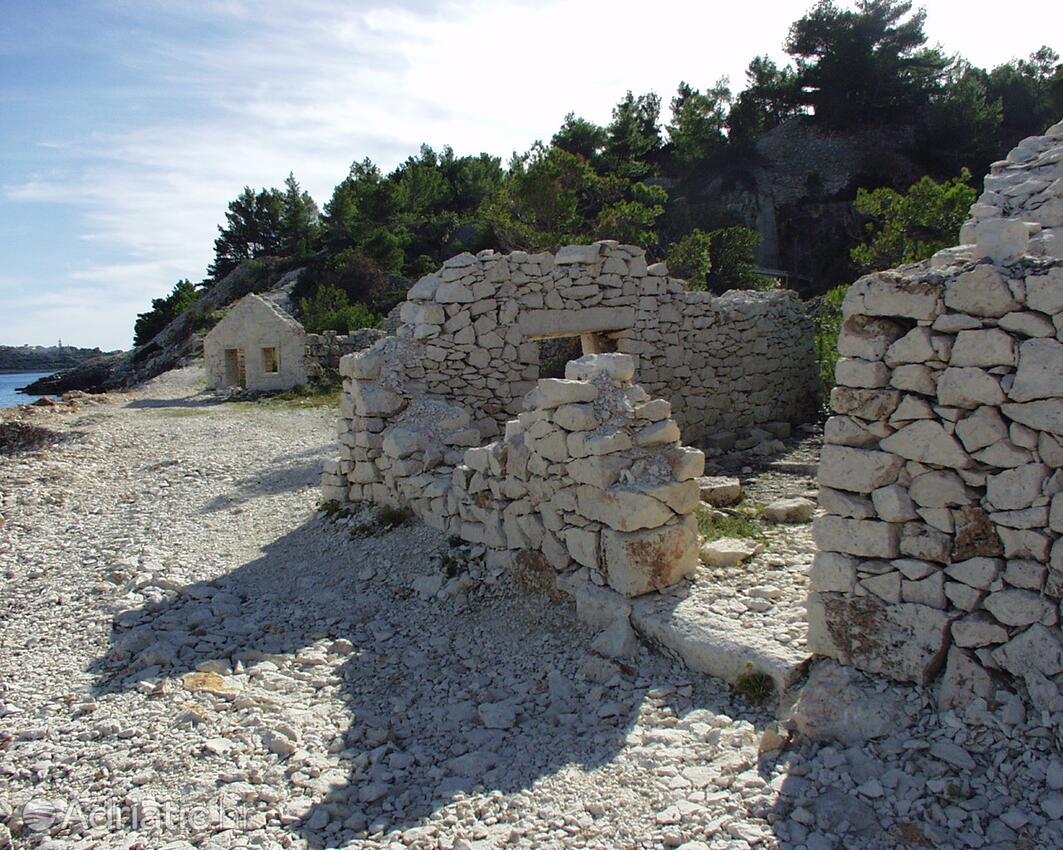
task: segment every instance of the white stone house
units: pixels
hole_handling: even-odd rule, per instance
[[[299,322],[278,307],[256,294],[249,294],[232,306],[225,317],[206,335],[203,343],[209,386],[216,389],[239,387],[260,391],[285,390],[308,382],[308,369],[306,357],[307,333]]]

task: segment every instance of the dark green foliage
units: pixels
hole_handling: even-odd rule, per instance
[[[725,129],[729,108],[732,98],[727,79],[723,78],[703,94],[684,82],[680,83],[677,94],[671,101],[672,121],[667,128],[677,158],[687,165],[709,159],[726,145]]]
[[[858,0],[854,10],[841,8],[829,0],[821,0],[806,15],[791,26],[785,49],[797,60],[797,104],[814,110],[816,120],[833,127],[849,128],[902,120],[921,110],[938,87],[948,62],[938,50],[927,48],[924,27],[926,14],[923,8],[911,14],[912,3],[895,0]]]
[[[754,272],[756,251],[759,245],[760,238],[756,231],[742,226],[731,226],[714,231],[710,234],[711,240],[711,269],[708,276],[710,288],[716,292],[724,292],[731,289],[757,289],[763,287],[765,279]]]
[[[197,301],[200,294],[191,282],[186,279],[178,282],[169,295],[164,298],[152,299],[150,310],[137,316],[135,323],[133,346],[138,347],[148,342],[178,316],[190,309]]]
[[[755,669],[751,662],[747,662],[745,670],[736,677],[735,692],[752,705],[757,706],[764,705],[775,696],[775,688],[774,681],[771,676]]]
[[[330,329],[344,335],[358,329],[375,327],[380,320],[363,304],[351,304],[346,293],[342,290],[330,285],[318,286],[312,297],[301,299],[299,303],[303,326],[311,333],[321,333]]]
[[[865,271],[879,270],[928,258],[937,251],[957,243],[959,230],[977,193],[969,184],[972,175],[964,168],[958,177],[939,184],[925,175],[904,194],[885,187],[869,191],[860,188],[854,203],[855,210],[872,219],[865,227],[865,241],[851,250],[852,261]]]
[[[849,286],[837,286],[830,290],[821,298],[814,317],[816,332],[815,341],[821,381],[823,386],[822,398],[829,398],[830,389],[834,386],[835,370],[839,356],[837,345],[840,331],[843,323],[841,308]]]
[[[215,280],[223,278],[245,260],[279,254],[281,250],[281,220],[284,204],[284,195],[277,189],[263,189],[257,193],[246,186],[239,196],[229,204],[225,217],[227,225],[218,227],[220,235],[215,241],[215,258],[207,273]]]
[[[279,225],[280,249],[285,256],[300,258],[308,256],[315,250],[320,234],[320,214],[316,204],[309,194],[301,189],[293,174],[289,173],[285,181],[286,190],[284,194]]]
[[[661,101],[659,96],[653,92],[635,97],[630,90],[614,109],[612,121],[608,127],[604,156],[604,171],[633,180],[642,179],[651,172],[651,163],[662,146],[659,122]]]
[[[789,67],[780,69],[767,55],[751,60],[746,72],[746,87],[735,99],[727,115],[728,143],[735,148],[748,149],[766,132],[797,114],[800,88],[796,73]]]
[[[597,162],[605,148],[608,138],[606,129],[585,119],[577,117],[571,112],[566,115],[565,122],[551,140],[551,146],[580,157],[592,164]]]
[[[694,230],[670,246],[667,257],[669,272],[686,281],[687,289],[701,291],[707,290],[709,283],[708,276],[712,267],[711,250],[712,236],[698,229]]]

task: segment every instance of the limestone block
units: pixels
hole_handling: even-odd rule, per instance
[[[434,298],[437,303],[444,304],[459,304],[470,303],[476,301],[476,297],[473,293],[470,287],[458,281],[441,281],[437,287]]]
[[[933,680],[944,662],[948,641],[950,619],[944,611],[927,606],[911,603],[888,604],[873,596],[847,598],[844,609],[835,616],[845,616],[845,624],[838,627],[847,638],[851,664],[866,672],[882,674],[891,678],[925,684]]]
[[[952,623],[951,630],[954,642],[960,647],[973,648],[988,646],[1004,643],[1008,638],[1008,632],[991,617],[983,612],[974,612]]]
[[[1006,403],[1000,406],[1005,416],[1012,420],[1039,431],[1046,431],[1056,435],[1063,436],[1063,399],[1054,398],[1044,400],[1021,403]]]
[[[556,408],[553,415],[553,421],[567,431],[584,431],[594,429],[600,423],[592,405],[585,403],[567,404]]]
[[[982,604],[998,621],[1008,626],[1027,626],[1050,618],[1055,623],[1055,605],[1040,594],[1016,588],[1007,588],[989,594]]]
[[[412,301],[430,301],[434,299],[436,291],[442,282],[439,276],[435,274],[430,274],[423,277],[408,290],[407,294],[407,298]]]
[[[999,273],[992,265],[983,263],[971,270],[960,274],[948,288],[944,297],[944,304],[951,309],[971,315],[998,318],[1011,311],[1018,309],[1020,305],[1014,299],[1010,289]]]
[[[676,480],[681,481],[696,479],[703,475],[705,464],[705,455],[701,450],[683,446],[679,446],[668,452],[667,457],[671,467],[673,476]]]
[[[1045,314],[1053,315],[1063,312],[1063,268],[1056,267],[1044,274],[1027,276],[1025,280],[1027,297],[1027,307]]]
[[[1047,569],[1045,565],[1036,561],[1023,559],[1009,560],[1004,575],[1004,580],[1009,585],[1023,589],[1037,591],[1041,590],[1047,574]]]
[[[742,488],[738,478],[723,476],[704,476],[698,479],[701,501],[705,502],[716,507],[723,507],[736,504],[742,500]]]
[[[937,690],[937,704],[940,710],[960,710],[978,699],[988,701],[995,692],[996,688],[991,675],[977,660],[972,654],[956,646],[949,648],[946,666]]]
[[[1020,510],[1031,506],[1042,494],[1042,487],[1051,470],[1043,464],[1030,463],[987,477],[986,494],[988,502],[997,510]]]
[[[577,489],[578,509],[581,515],[593,521],[601,522],[618,531],[630,532],[650,528],[658,528],[674,517],[674,513],[666,505],[654,498],[637,491],[617,488],[605,490],[589,485],[580,485]]]
[[[942,312],[942,289],[935,284],[908,279],[894,279],[881,274],[874,274],[860,279],[851,286],[843,305],[843,314],[848,315],[860,314],[872,316],[899,317],[930,321]]]
[[[971,465],[972,461],[956,439],[944,429],[940,423],[930,420],[919,420],[908,425],[880,442],[881,449],[908,459],[935,465],[963,469]]]
[[[840,552],[859,556],[879,558],[896,558],[900,553],[901,525],[869,520],[859,520],[827,515],[816,518],[813,525],[813,536],[818,548],[825,551]]]
[[[383,447],[384,453],[393,458],[404,458],[424,449],[426,442],[424,433],[411,428],[396,427],[389,430],[384,438]]]
[[[982,369],[969,367],[964,368],[950,367],[943,372],[938,379],[937,390],[938,402],[943,405],[968,409],[972,409],[981,405],[1000,405],[1005,399],[1003,391],[997,378]]]
[[[832,389],[830,397],[831,408],[834,412],[872,421],[887,419],[895,410],[900,401],[901,395],[899,391],[894,389],[863,389],[837,386]]]
[[[767,520],[777,523],[807,523],[812,519],[816,506],[815,502],[805,498],[795,497],[773,500],[764,507],[763,515]]]
[[[932,528],[926,524],[914,522],[904,524],[900,538],[899,551],[906,556],[919,559],[944,563],[949,561],[952,547],[952,539],[950,535]]]
[[[548,410],[567,404],[595,401],[599,395],[599,389],[592,384],[580,381],[547,378],[538,380],[536,388],[526,396],[525,403],[526,409]]]
[[[673,444],[679,441],[681,435],[678,427],[673,420],[669,419],[650,424],[641,429],[635,436],[636,445],[643,448]]]
[[[1009,441],[1003,440],[976,453],[972,456],[980,463],[990,466],[1001,468],[1014,468],[1032,462],[1033,456],[1029,451],[1019,448]]]
[[[1041,399],[1063,397],[1063,344],[1053,339],[1031,339],[1022,343],[1020,348],[1019,363],[1014,382],[1007,396],[1014,402],[1025,402]]]
[[[909,493],[913,501],[922,508],[938,508],[963,505],[971,502],[963,480],[953,471],[933,471],[914,477],[909,487]]]
[[[592,264],[598,262],[600,246],[596,244],[589,245],[574,245],[564,246],[559,249],[554,258],[555,266],[565,266],[577,264]]]
[[[524,310],[517,319],[520,332],[526,338],[566,336],[611,331],[621,331],[632,327],[635,322],[635,310],[630,307],[584,307],[577,310],[554,309],[534,310]]]
[[[564,532],[563,537],[568,550],[574,561],[593,570],[599,569],[599,540],[600,536],[598,532],[569,526]]]
[[[857,559],[844,554],[831,552],[817,552],[809,571],[810,586],[813,590],[819,592],[851,592],[855,585],[856,579]]]
[[[905,334],[904,326],[888,319],[870,317],[861,315],[853,315],[846,319],[839,333],[838,344],[839,353],[846,357],[855,357],[867,360],[882,360],[891,344]]]
[[[698,506],[700,489],[697,481],[692,479],[686,481],[655,484],[638,484],[638,490],[662,502],[678,514],[684,514],[691,513]]]
[[[602,547],[608,583],[613,588],[629,598],[671,586],[696,571],[698,563],[698,537],[696,521],[691,515],[679,521],[659,528],[631,533],[608,529],[602,531]]]
[[[843,445],[861,448],[868,448],[877,447],[879,440],[893,431],[883,422],[866,423],[848,416],[832,416],[826,422],[824,428],[824,440],[825,444]]]
[[[565,379],[586,381],[592,379],[595,375],[604,374],[614,381],[622,384],[631,381],[634,376],[635,368],[634,358],[630,354],[614,353],[604,353],[600,354],[588,354],[568,362],[565,367]]]
[[[889,572],[862,579],[859,584],[866,591],[887,602],[895,604],[901,602],[901,575],[897,572]]]
[[[918,517],[913,501],[905,487],[896,484],[876,489],[871,493],[871,500],[877,517],[887,522],[899,523],[914,520]]]
[[[886,364],[880,361],[869,361],[856,358],[840,358],[837,364],[835,374],[837,384],[848,387],[865,388],[878,388],[886,386],[890,379],[890,371]]]
[[[892,371],[889,382],[890,386],[900,390],[917,393],[928,396],[935,396],[937,389],[936,378],[937,372],[924,365],[918,364],[905,364],[898,366]]]
[[[388,418],[402,410],[406,405],[406,400],[399,395],[377,384],[355,381],[352,385],[350,394],[357,415],[367,417],[381,417]]]
[[[1030,311],[1011,312],[998,320],[998,326],[1004,330],[1022,336],[1036,338],[1051,337],[1055,336],[1055,327],[1051,320],[1039,313]]]
[[[720,538],[703,544],[700,548],[699,555],[700,560],[708,567],[726,567],[735,566],[756,555],[763,548],[758,544],[748,539],[732,538]]]
[[[866,496],[850,493],[821,485],[818,492],[818,498],[819,506],[827,513],[850,518],[863,519],[874,518],[877,514],[871,500]]]
[[[960,610],[969,612],[977,610],[980,606],[985,592],[960,582],[949,582],[945,583],[945,593],[952,605]]]
[[[992,218],[979,221],[974,227],[974,237],[973,253],[976,258],[987,257],[997,264],[1019,257],[1026,253],[1029,242],[1029,234],[1025,224],[1019,220],[1000,218]]]
[[[1018,361],[1013,337],[1000,329],[987,330],[968,330],[960,331],[952,348],[949,364],[955,367],[978,367],[1013,366]]]
[[[895,482],[903,463],[900,457],[886,452],[862,449],[837,445],[824,445],[821,454],[819,480],[821,484],[838,489],[863,493],[869,493],[878,488]]]
[[[995,407],[983,406],[975,409],[973,413],[956,423],[955,432],[968,452],[974,452],[984,448],[1008,437],[1008,426]]]
[[[1054,676],[1063,671],[1063,637],[1058,629],[1051,629],[1039,624],[1034,624],[1006,643],[993,651],[992,657],[1003,669],[1017,676],[1022,676],[1032,670],[1047,676]]]
[[[635,406],[634,412],[635,417],[644,421],[655,422],[667,419],[671,416],[671,404],[667,401],[663,399],[654,399]]]

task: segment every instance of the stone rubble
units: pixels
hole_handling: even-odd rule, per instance
[[[1063,125],[1056,125],[1043,136],[1026,139],[993,169],[961,235],[961,245],[938,253],[930,261],[860,278],[844,301],[839,363],[819,478],[824,515],[815,520],[816,555],[808,608],[810,649],[870,672],[924,684],[936,681],[940,706],[953,709],[994,702],[1003,687],[1017,688],[1035,712],[1063,724],[1063,633],[1060,621],[1063,571],[1063,259]]]
[[[992,709],[977,699],[961,711],[938,713],[931,691],[817,664],[796,708],[779,720],[644,645],[617,658],[598,653],[633,650],[615,622],[610,604],[599,627],[580,624],[593,601],[583,596],[584,611],[511,586],[507,574],[488,565],[483,544],[455,545],[416,521],[366,535],[372,509],[325,518],[315,514],[317,469],[333,451],[330,412],[270,405],[220,405],[195,394],[203,372],[167,374],[130,400],[112,400],[81,415],[39,414],[69,439],[0,463],[0,500],[7,520],[0,546],[0,845],[48,850],[388,848],[710,848],[714,850],[918,847],[1048,850],[1062,845],[1063,764],[1057,724],[1003,692]],[[812,549],[806,525],[769,529],[769,549],[747,565],[631,601],[634,628],[651,615],[642,606],[683,604],[683,587],[734,631],[784,626],[802,640],[799,602]]]

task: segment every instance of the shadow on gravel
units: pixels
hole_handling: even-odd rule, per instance
[[[240,507],[258,496],[273,495],[319,485],[323,460],[331,454],[331,447],[325,446],[296,453],[278,456],[264,463],[262,471],[236,481],[226,493],[215,497],[202,508],[202,513],[214,513]]]
[[[409,552],[411,536],[422,554],[438,542],[433,532],[421,526],[405,526],[378,538],[347,544],[314,519],[270,545],[263,555],[214,581],[189,585],[168,599],[116,616],[110,653],[93,664],[99,695],[136,688],[139,682],[166,677],[180,690],[182,675],[217,661],[227,671],[240,662],[250,675],[250,687],[231,699],[242,720],[250,717],[256,744],[275,764],[294,772],[303,747],[322,762],[330,742],[312,735],[293,743],[282,730],[288,724],[270,706],[290,692],[315,705],[312,680],[331,670],[351,719],[341,744],[351,769],[308,791],[303,807],[290,826],[314,848],[332,846],[355,835],[412,828],[458,793],[485,788],[514,793],[569,764],[602,765],[613,759],[642,703],[630,685],[619,699],[616,687],[584,681],[575,673],[586,658],[582,639],[574,638],[570,612],[534,595],[472,597],[458,614],[453,601],[423,600],[402,583],[443,567],[427,563],[414,568],[386,563],[387,554]],[[232,772],[229,756],[197,755],[219,773]],[[369,565],[379,570],[371,581],[356,576]],[[321,648],[308,659],[304,650],[313,644]],[[557,653],[568,654],[559,670]],[[497,639],[501,623],[509,637]]]
[[[204,394],[202,395],[186,396],[168,399],[151,398],[135,399],[124,406],[128,409],[193,409],[215,407],[224,404],[229,400],[221,396]]]

